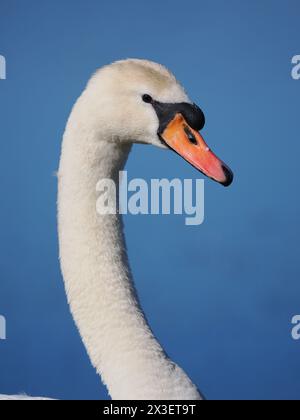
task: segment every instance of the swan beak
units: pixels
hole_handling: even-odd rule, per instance
[[[177,114],[171,122],[170,122],[161,135],[161,137],[168,147],[172,149],[205,175],[217,182],[227,187],[232,184],[234,176],[233,173],[228,166],[223,163],[208,147],[200,133],[191,128],[181,114]]]

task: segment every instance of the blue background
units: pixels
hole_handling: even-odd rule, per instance
[[[206,111],[207,123],[204,133],[209,144],[236,172],[235,184],[228,190],[206,180],[206,222],[201,227],[185,227],[183,217],[126,217],[126,228],[130,258],[141,300],[154,331],[172,358],[184,368],[209,399],[298,399],[300,395],[300,343],[291,339],[291,317],[300,312],[299,256],[300,214],[299,185],[299,122],[300,82],[291,78],[291,57],[300,53],[299,36],[300,5],[298,0],[230,0],[142,1],[90,0],[66,1],[0,0],[0,53],[7,58],[7,81],[0,81],[0,154],[1,170],[0,313],[7,317],[8,339],[0,342],[0,392],[50,396],[58,398],[81,399],[107,398],[107,393],[91,366],[68,310],[58,260],[56,225],[56,180],[53,175],[58,166],[61,138],[71,106],[96,68],[120,58],[135,57],[152,59],[168,66],[183,83],[191,97]],[[199,174],[176,155],[144,146],[136,146],[128,164],[129,176],[147,178],[196,178]]]

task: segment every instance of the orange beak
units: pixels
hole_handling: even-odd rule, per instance
[[[232,183],[234,176],[230,168],[221,161],[208,147],[200,133],[191,128],[181,114],[176,114],[173,120],[172,120],[161,135],[161,137],[167,145],[205,175],[214,180],[227,187]]]

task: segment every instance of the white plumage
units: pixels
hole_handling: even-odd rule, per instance
[[[99,216],[96,211],[97,194],[96,185],[100,179],[111,178],[118,182],[118,173],[124,166],[134,141],[164,147],[157,136],[158,119],[154,110],[142,101],[142,94],[149,94],[162,102],[190,102],[183,89],[170,72],[160,65],[151,62],[138,60],[127,60],[102,68],[94,75],[73,109],[64,136],[60,166],[58,174],[59,184],[58,209],[60,256],[63,275],[70,308],[92,363],[101,377],[113,399],[195,400],[202,398],[196,387],[180,367],[169,359],[152,333],[137,300],[127,261],[121,219],[115,215]],[[25,399],[29,397],[18,396],[4,399]]]
[[[10,400],[14,401],[16,400],[20,401],[25,400],[51,400],[47,398],[38,398],[30,397],[26,395],[11,395],[13,396],[1,395],[0,393],[0,400]]]

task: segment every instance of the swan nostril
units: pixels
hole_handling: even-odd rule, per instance
[[[185,126],[184,130],[187,135],[188,139],[190,142],[191,143],[195,145],[198,145],[197,139],[196,138],[192,132],[189,128],[188,126]]]

